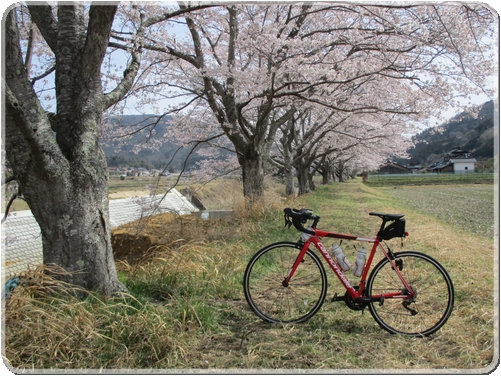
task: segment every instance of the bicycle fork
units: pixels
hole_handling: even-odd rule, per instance
[[[299,265],[302,261],[303,263],[304,257],[308,249],[309,243],[310,242],[306,242],[301,248],[301,243],[298,243],[296,246],[300,251],[293,265],[284,279],[282,283],[283,288],[284,287],[288,287],[291,279],[295,272],[299,266]]]

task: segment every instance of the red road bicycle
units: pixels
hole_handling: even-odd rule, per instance
[[[382,224],[375,238],[367,238],[316,229],[320,218],[307,209],[300,210],[288,208],[283,210],[287,227],[292,225],[302,233],[299,242],[280,242],[271,244],[258,251],[250,260],[245,271],[243,284],[246,299],[252,310],[263,320],[274,323],[298,323],[306,321],[318,312],[325,300],[327,292],[327,277],[325,269],[319,257],[310,249],[310,245],[314,245],[346,289],[344,296],[333,295],[332,301],[344,301],[348,307],[354,310],[362,310],[368,307],[372,316],[381,327],[391,333],[413,336],[427,336],[435,332],[445,324],[452,312],[454,303],[454,291],[452,281],[444,267],[433,258],[425,254],[413,251],[403,251],[394,253],[384,241],[393,238],[406,236],[404,214],[396,214],[368,213],[381,218]],[[372,243],[358,286],[353,286],[348,279],[340,266],[322,243],[321,238],[329,238]],[[375,255],[379,249],[384,257],[371,269]],[[304,228],[308,221],[312,221],[311,226]]]

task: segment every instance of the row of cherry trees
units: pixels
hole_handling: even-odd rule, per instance
[[[293,167],[298,171],[301,189],[306,190],[312,171],[325,172],[329,163],[340,168],[351,163],[363,165],[406,149],[401,136],[410,130],[409,126],[453,104],[456,95],[480,93],[495,70],[496,13],[479,3],[398,4],[374,5],[332,3],[223,5],[145,2],[116,4],[42,3],[12,6],[6,13],[4,28],[3,90],[5,115],[5,153],[13,176],[41,228],[45,264],[55,263],[71,273],[67,280],[89,289],[100,288],[106,295],[123,289],[115,273],[110,237],[106,160],[99,143],[100,137],[124,137],[131,132],[143,132],[149,148],[163,141],[155,137],[155,126],[163,116],[173,116],[170,136],[193,146],[205,143],[232,150],[242,175],[244,193],[251,203],[262,199],[265,163],[282,165],[290,183]],[[130,130],[103,126],[103,114],[116,114],[131,108],[151,112],[152,105],[158,115]],[[233,168],[230,159],[223,168]]]
[[[281,167],[286,177],[288,194],[293,192],[294,176],[298,179],[300,194],[311,188],[313,173],[320,172],[327,178],[335,167],[357,166],[372,168],[389,156],[403,154],[409,145],[404,137],[412,133],[414,125],[454,104],[457,94],[472,94],[482,90],[488,73],[493,71],[492,59],[489,54],[493,19],[489,10],[479,5],[458,4],[391,6],[307,3],[303,5],[228,5],[187,13],[176,19],[176,29],[172,29],[172,23],[158,22],[144,34],[144,72],[137,81],[133,92],[143,106],[161,97],[173,99],[170,103],[164,100],[158,111],[174,115],[169,136],[188,146],[195,141],[232,149],[236,158],[224,162],[225,168],[233,170],[237,164],[241,168],[244,195],[252,202],[262,199],[265,165],[269,162]],[[142,9],[129,9],[140,14],[161,14],[156,5],[147,5]],[[139,30],[148,18],[140,17],[134,22]],[[212,169],[220,165],[211,160]],[[128,12],[127,23],[133,19]]]

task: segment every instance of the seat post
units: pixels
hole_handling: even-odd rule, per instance
[[[379,230],[377,234],[378,237],[380,237],[384,229],[385,225],[387,221],[385,218],[382,218],[382,222]]]

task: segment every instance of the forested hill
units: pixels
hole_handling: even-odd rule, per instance
[[[437,129],[427,129],[413,137],[416,142],[415,147],[408,150],[411,159],[398,161],[403,164],[412,163],[424,165],[428,165],[441,160],[442,156],[449,151],[456,147],[460,147],[465,150],[472,152],[474,157],[478,160],[485,160],[494,157],[494,122],[495,110],[493,101],[489,101],[482,105],[477,117],[465,112],[458,115],[442,125]]]
[[[181,147],[166,136],[171,118],[166,116],[159,119],[156,115],[125,115],[119,118],[107,119],[119,127],[125,127],[136,130],[144,128],[144,131],[132,132],[128,138],[117,138],[107,142],[102,140],[102,147],[107,158],[108,166],[119,167],[129,167],[164,170],[171,172],[183,170],[188,171],[198,168],[196,163],[206,158],[198,154],[198,151],[208,147],[206,145],[193,143],[185,147]],[[231,152],[221,149],[215,154],[223,157]]]
[[[149,169],[155,168],[162,170],[165,168],[176,171],[181,169],[190,150],[186,148],[178,150],[179,146],[171,142],[164,142],[161,146],[156,149],[150,147],[151,142],[147,140],[148,132],[144,133],[138,132],[127,139],[117,152],[117,147],[121,140],[117,139],[110,142],[102,142],[102,146],[108,161],[108,166],[121,167],[129,166],[138,168],[141,167]],[[146,126],[155,120],[154,115],[128,115],[113,120],[120,126],[135,126],[138,128]],[[154,128],[155,132],[155,136],[158,140],[163,137],[167,130],[169,118],[164,118]],[[200,158],[197,154],[191,156],[187,164],[188,169]],[[142,144],[142,148],[139,152],[135,153],[134,148]]]

